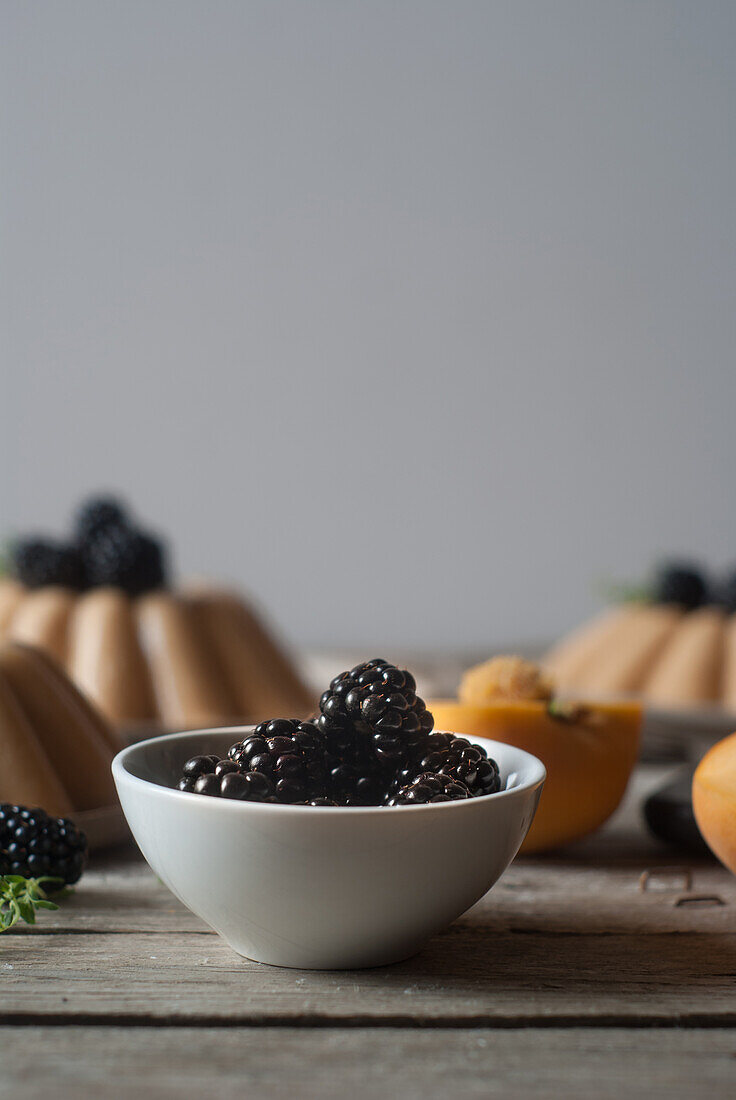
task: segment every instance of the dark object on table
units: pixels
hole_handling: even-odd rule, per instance
[[[50,876],[68,885],[78,882],[87,858],[87,838],[70,819],[50,817],[42,808],[29,809],[18,805],[0,804],[0,875],[20,876],[30,878]]]
[[[710,850],[700,834],[693,812],[691,793],[693,771],[689,769],[675,779],[649,796],[644,803],[643,811],[647,827],[653,835],[675,849],[695,855],[710,854]]]

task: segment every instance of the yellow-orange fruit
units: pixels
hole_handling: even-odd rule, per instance
[[[527,853],[551,849],[581,838],[599,827],[613,812],[620,802],[637,759],[642,715],[642,707],[636,702],[581,704],[549,704],[538,701],[502,701],[480,705],[465,704],[452,700],[436,700],[427,703],[435,719],[435,729],[455,732],[468,738],[483,737],[514,745],[536,755],[547,768],[547,779],[536,815],[521,851]]]
[[[713,746],[701,761],[694,774],[692,789],[693,808],[698,827],[714,854],[736,875],[736,732]]]
[[[501,655],[470,668],[462,677],[458,693],[459,702],[480,705],[505,700],[529,700],[548,701],[553,695],[552,682],[538,665],[521,657]]]

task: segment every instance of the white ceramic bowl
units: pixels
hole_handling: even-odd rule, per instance
[[[153,870],[186,906],[216,930],[238,954],[264,963],[309,969],[340,969],[383,965],[406,958],[483,896],[513,860],[531,824],[546,775],[543,764],[532,755],[503,743],[476,739],[499,764],[504,789],[497,794],[461,801],[414,807],[322,808],[250,803],[197,795],[172,789],[184,762],[195,754],[223,753],[252,727],[235,727],[160,736],[131,746],[117,755],[111,766],[122,806],[136,841]]]

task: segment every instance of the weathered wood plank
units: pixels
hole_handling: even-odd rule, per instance
[[[462,919],[495,931],[509,930],[601,933],[690,931],[733,932],[736,906],[736,878],[714,862],[692,861],[692,892],[719,896],[725,904],[705,907],[675,905],[684,892],[681,875],[655,878],[646,892],[639,890],[640,873],[649,866],[660,867],[669,860],[642,859],[622,867],[596,866],[568,859],[517,860],[494,888]],[[88,872],[70,897],[56,913],[47,913],[31,935],[54,931],[87,932],[207,932],[207,927],[175,899],[140,859],[118,858]],[[28,934],[28,929],[20,929],[12,935]]]
[[[455,925],[412,960],[383,969],[347,972],[309,972],[267,967],[238,958],[218,937],[176,932],[161,936],[131,934],[7,936],[0,948],[0,1021],[91,1016],[105,1019],[261,1022],[269,1020],[346,1021],[486,1022],[503,1024],[540,1021],[668,1021],[736,1023],[736,934],[570,935],[492,932],[468,922]]]
[[[687,1100],[699,1094],[718,1100],[733,1096],[736,1085],[736,1031],[519,1030],[500,1033],[488,1030],[352,1030],[246,1029],[32,1028],[0,1030],[0,1050],[6,1050],[0,1078],[0,1096],[55,1100],[141,1096],[158,1100],[170,1097],[213,1095],[226,1099],[279,1097],[324,1098],[400,1096],[404,1099],[512,1097],[516,1100],[581,1100],[647,1096],[648,1100]]]

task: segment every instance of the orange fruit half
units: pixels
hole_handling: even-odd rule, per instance
[[[698,826],[704,838],[714,853],[732,872],[736,874],[736,733],[727,737],[711,748],[701,761],[694,774],[692,789],[693,809]]]
[[[436,730],[453,732],[469,738],[482,737],[514,745],[537,756],[547,768],[547,778],[536,815],[521,851],[526,854],[555,848],[581,838],[599,827],[619,805],[638,755],[642,708],[635,702],[570,704],[537,700],[502,700],[480,704],[465,703],[454,700],[434,700],[427,704],[434,716]],[[736,744],[734,750],[734,800],[736,796]]]

